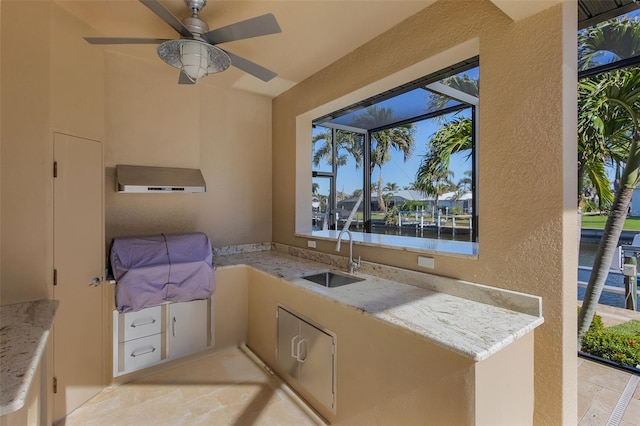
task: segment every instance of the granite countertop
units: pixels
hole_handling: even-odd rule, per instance
[[[18,410],[23,407],[35,373],[41,361],[59,302],[53,300],[43,299],[29,302],[0,306],[0,381],[2,385],[0,391],[0,416],[8,414]]]
[[[397,268],[390,268],[393,273],[377,273],[388,267],[377,268],[367,264],[356,275],[365,280],[340,287],[327,288],[305,280],[301,276],[329,270],[345,271],[325,263],[293,256],[277,250],[262,251],[217,255],[214,260],[216,268],[246,265],[280,278],[292,285],[304,288],[316,295],[336,301],[363,312],[372,317],[413,333],[433,343],[476,361],[482,361],[543,323],[539,297],[412,271],[398,272]],[[429,288],[452,289],[453,294],[434,290]],[[425,281],[426,285],[417,286],[415,281]]]

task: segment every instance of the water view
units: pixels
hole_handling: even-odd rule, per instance
[[[415,227],[410,227],[378,227],[374,228],[374,233],[438,239],[442,239],[458,241],[471,241],[470,233],[466,232],[459,232],[454,235],[451,231],[438,233],[431,229]],[[582,266],[592,267],[597,251],[598,243],[581,242],[580,246],[579,257],[579,265]],[[625,308],[625,300],[624,295],[603,291],[599,303],[611,306]],[[606,285],[624,289],[624,275],[610,273],[607,279]],[[590,275],[590,271],[586,270],[578,270],[577,281],[588,282]],[[578,287],[577,292],[578,300],[583,300],[585,289]],[[362,231],[353,223],[352,230],[357,231]]]
[[[579,262],[579,266],[585,266],[592,267],[597,252],[598,244],[596,243],[580,243]],[[624,308],[625,306],[625,300],[623,295],[603,291],[599,303],[612,306]],[[617,287],[624,289],[624,277],[621,275],[615,275],[610,273],[606,281],[606,285]],[[588,282],[590,274],[590,271],[578,270],[578,281]],[[578,287],[578,300],[582,300],[586,289]]]

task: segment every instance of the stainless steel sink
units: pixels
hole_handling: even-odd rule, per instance
[[[364,281],[364,278],[360,278],[352,276],[340,274],[335,272],[325,271],[326,272],[317,273],[301,277],[307,280],[326,287],[331,288],[342,286],[361,281]]]

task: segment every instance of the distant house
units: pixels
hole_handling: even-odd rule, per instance
[[[389,207],[397,206],[401,208],[409,201],[423,203],[425,210],[430,210],[434,207],[435,197],[416,190],[397,190],[395,191],[383,191],[383,196]],[[438,208],[444,210],[451,209],[455,206],[459,206],[464,213],[470,213],[472,209],[472,193],[469,190],[461,195],[456,192],[449,192],[440,196],[438,200]],[[337,209],[346,211],[347,213],[351,211],[359,197],[350,197],[337,203]],[[377,192],[371,193],[371,211],[379,211],[378,196]]]

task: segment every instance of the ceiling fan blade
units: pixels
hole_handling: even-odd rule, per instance
[[[163,20],[173,28],[181,35],[188,38],[193,38],[193,35],[186,26],[157,0],[138,0],[142,3]]]
[[[196,84],[182,71],[181,70],[178,82],[178,84],[184,84],[189,85]]]
[[[225,50],[224,52],[228,55],[231,60],[231,65],[232,65],[262,80],[267,82],[273,78],[278,75],[276,73],[261,66],[244,58],[234,54]]]
[[[273,34],[282,32],[274,14],[266,14],[260,16],[242,21],[220,28],[207,32],[201,36],[211,44],[218,44],[238,40]]]
[[[142,38],[121,38],[99,37],[83,37],[88,43],[96,45],[115,44],[159,44],[169,40],[169,39]]]

